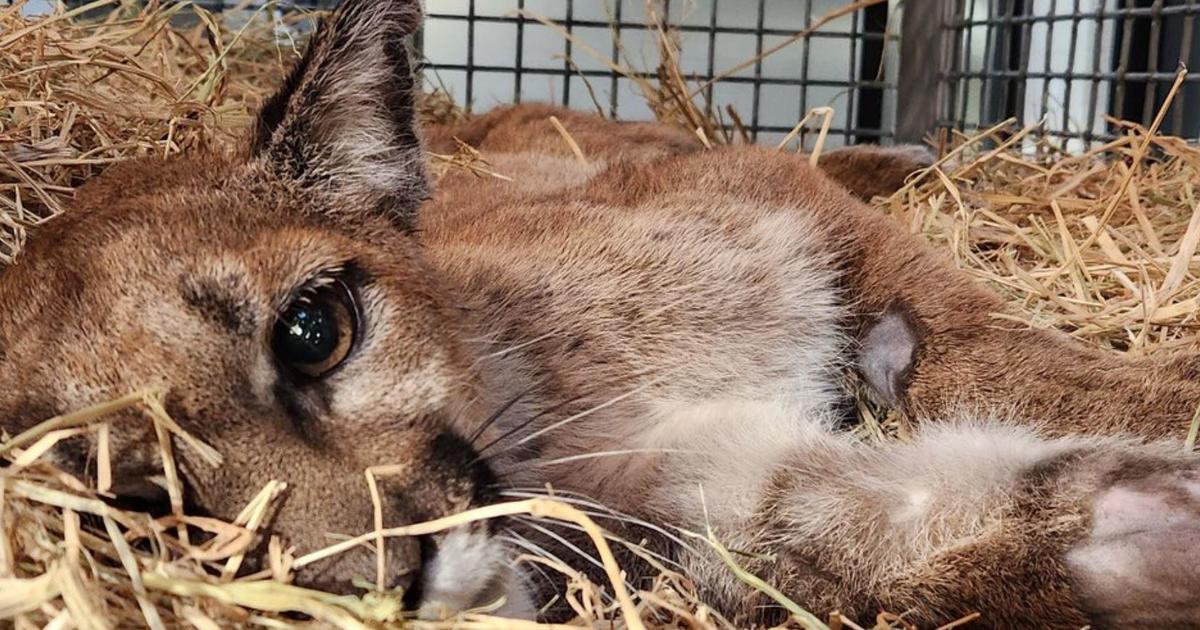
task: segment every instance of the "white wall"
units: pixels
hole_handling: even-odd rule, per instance
[[[1066,73],[1071,70],[1077,73],[1107,72],[1111,70],[1115,37],[1114,20],[1107,20],[1102,24],[1093,19],[1078,21],[1072,61],[1071,21],[1038,22],[1031,26],[1028,72]],[[1046,130],[1080,133],[1089,128],[1097,134],[1105,131],[1104,115],[1108,113],[1110,83],[1102,80],[1094,85],[1092,79],[1075,79],[1070,82],[1069,101],[1067,79],[1030,78],[1026,82],[1024,106],[1024,125],[1033,124],[1044,117]],[[1073,12],[1094,14],[1103,7],[1108,12],[1116,8],[1116,0],[1034,0],[1031,13],[1038,16],[1069,14]],[[1066,144],[1067,151],[1080,152],[1086,148],[1081,140],[1072,138]],[[1088,119],[1088,111],[1095,111],[1092,120]],[[1064,120],[1064,111],[1071,114]],[[1097,33],[1100,37],[1097,51]]]
[[[29,0],[21,10],[22,14],[28,16],[42,15],[50,12],[56,3],[52,0]],[[7,1],[2,4],[11,4]]]
[[[1072,71],[1078,74],[1106,73],[1112,71],[1117,21],[1111,17],[1117,0],[1032,0],[1026,15],[1040,17],[1078,14],[1092,17],[1078,20],[1065,19],[1035,22],[1028,27],[1028,60],[1024,70],[1031,74],[1065,74]],[[1109,114],[1111,81],[1105,80],[1028,77],[1024,83],[1023,101],[1019,105],[1018,120],[1023,126],[1042,122],[1046,131],[1079,134],[1088,130],[1100,135],[1106,130],[1105,115]],[[956,109],[948,114],[953,118],[964,117],[959,122],[969,129],[999,121],[988,119],[983,97],[998,98],[998,94],[985,94],[981,79],[971,78],[960,84]],[[969,38],[963,32],[964,57],[965,69],[972,72],[993,70],[996,59],[989,59],[988,43],[1001,45],[987,37],[987,25],[970,26]],[[969,20],[980,21],[989,15],[990,0],[971,0],[964,12]],[[1065,150],[1077,153],[1087,148],[1082,140],[1069,137],[1062,145]],[[1102,23],[1094,17],[1103,8],[1109,17]],[[1029,151],[1035,150],[1035,140],[1031,137],[1026,146]],[[1052,135],[1047,138],[1054,141],[1059,138]],[[1072,45],[1072,28],[1076,36]]]

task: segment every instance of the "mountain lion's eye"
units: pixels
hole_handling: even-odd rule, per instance
[[[335,281],[328,285],[301,294],[283,312],[275,324],[271,341],[272,350],[281,363],[303,376],[317,378],[325,375],[343,362],[353,347],[358,326],[357,314],[352,295],[343,283]]]

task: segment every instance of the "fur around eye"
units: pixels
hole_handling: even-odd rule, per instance
[[[358,330],[357,308],[351,291],[340,281],[333,281],[303,292],[284,308],[273,327],[270,344],[273,353],[281,366],[299,376],[310,378],[321,378],[342,364],[354,346]]]

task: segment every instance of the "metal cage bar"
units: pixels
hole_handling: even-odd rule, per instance
[[[1080,150],[1095,143],[1111,140],[1122,130],[1111,122],[1117,118],[1148,126],[1163,104],[1180,67],[1200,61],[1200,39],[1195,36],[1200,4],[1194,0],[956,0],[956,9],[942,30],[959,51],[939,73],[939,81],[947,87],[937,106],[937,126],[961,129],[987,126],[1013,116],[1026,125],[1041,121],[1043,134],[1063,140],[1065,148]],[[1200,100],[1200,75],[1188,75],[1162,128],[1162,132],[1200,140],[1200,114],[1193,113]],[[989,10],[980,16],[974,8],[985,1]]]
[[[1067,148],[1080,149],[1122,133],[1114,118],[1147,125],[1162,106],[1181,66],[1200,66],[1200,0],[894,0],[860,10],[795,42],[795,60],[781,73],[775,60],[757,58],[748,68],[704,89],[705,106],[731,131],[737,122],[752,139],[768,141],[791,130],[781,111],[794,118],[815,106],[832,105],[838,113],[830,136],[837,142],[917,141],[939,128],[972,129],[1013,117],[1025,125],[1041,122],[1043,134],[1062,139]],[[569,106],[599,110],[612,117],[643,118],[653,115],[633,92],[633,80],[654,82],[658,79],[652,60],[623,75],[613,68],[633,66],[630,48],[646,32],[639,6],[652,6],[682,39],[687,76],[699,84],[810,26],[818,17],[843,3],[835,0],[428,0],[428,30],[416,42],[427,55],[426,76],[449,88],[464,105],[485,108],[494,103],[547,99]],[[1200,74],[1187,76],[1161,131],[1200,141]],[[281,0],[276,8],[332,8],[338,0]],[[546,26],[531,16],[540,9],[569,36],[546,42]],[[195,0],[210,11],[245,5],[244,0]],[[431,53],[448,38],[454,40],[458,56]],[[729,52],[740,43],[747,46],[735,60]],[[588,43],[598,32],[606,35],[603,44]],[[783,8],[794,12],[794,19],[781,18]],[[551,81],[548,93],[537,89]],[[736,120],[727,114],[736,105]]]
[[[558,90],[547,94],[556,103],[591,110],[603,104],[609,116],[644,118],[650,114],[632,99],[630,78],[657,81],[653,54],[626,77],[612,68],[627,65],[635,51],[623,50],[616,37],[621,37],[626,48],[645,41],[646,23],[638,9],[646,0],[629,0],[537,2],[533,0],[429,0],[428,31],[466,33],[473,38],[472,47],[481,45],[481,25],[515,26],[516,54],[509,56],[481,55],[475,50],[468,59],[435,49],[439,42],[429,36],[425,37],[426,71],[465,105],[477,110],[508,101],[546,100],[547,93],[530,88],[553,80]],[[895,78],[884,74],[887,41],[898,39],[899,28],[889,24],[889,3],[881,3],[868,15],[851,14],[835,27],[825,27],[793,44],[798,62],[782,73],[778,61],[765,58],[705,89],[702,98],[731,133],[735,125],[725,111],[730,104],[752,140],[771,141],[790,130],[780,111],[794,111],[792,122],[813,106],[832,105],[837,112],[833,132],[841,143],[890,141],[894,136]],[[842,5],[838,0],[759,0],[750,3],[713,0],[651,0],[663,22],[681,36],[686,75],[697,85],[769,49],[771,44],[792,36],[830,10]],[[534,15],[534,4],[547,11],[546,17],[569,35],[548,51],[545,26]],[[835,56],[846,71],[838,75],[809,61],[822,55]],[[486,4],[513,4],[515,10],[483,11]],[[743,57],[735,59],[730,51],[740,45],[746,46]],[[786,10],[795,14],[792,22],[777,19]],[[609,33],[614,41],[599,43],[599,32]],[[549,57],[561,58],[560,64],[546,63]],[[534,51],[531,46],[535,33],[540,37]],[[511,90],[501,85],[507,75]],[[602,15],[595,6],[606,7]],[[575,89],[580,82],[588,89]]]
[[[633,80],[658,81],[653,58],[639,65],[630,63],[632,46],[647,33],[642,7],[653,8],[683,41],[684,74],[695,86],[721,75],[701,96],[707,109],[731,135],[738,126],[753,140],[772,142],[785,135],[804,113],[817,106],[833,106],[835,116],[828,143],[889,142],[896,137],[897,83],[893,74],[904,69],[893,44],[902,31],[895,21],[903,2],[890,0],[844,16],[799,39],[773,59],[759,56],[783,39],[792,38],[822,16],[844,6],[844,0],[425,0],[427,25],[415,40],[416,48],[425,54],[424,71],[432,86],[445,88],[463,105],[476,109],[525,100],[545,100],[625,118],[649,118],[653,113],[633,93]],[[331,9],[339,0],[275,0],[274,10]],[[197,4],[214,11],[262,6],[264,0],[193,0]],[[562,30],[554,44],[547,43],[546,26],[533,16],[540,10]],[[734,65],[754,58],[747,69],[723,77]],[[613,68],[633,66],[630,73],[619,73]],[[780,58],[790,62],[781,72]],[[85,0],[65,0],[77,6]],[[595,40],[603,32],[606,41]]]

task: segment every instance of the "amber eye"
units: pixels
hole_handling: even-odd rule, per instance
[[[332,281],[320,287],[304,291],[286,307],[274,326],[271,342],[273,353],[284,366],[303,376],[314,378],[324,376],[343,362],[353,347],[358,327],[357,310],[351,293],[342,282]]]

